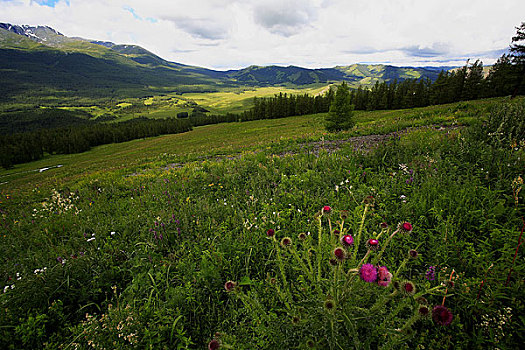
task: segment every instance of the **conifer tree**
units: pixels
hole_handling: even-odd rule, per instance
[[[353,111],[354,107],[351,103],[350,98],[350,94],[348,85],[344,82],[337,88],[334,100],[331,105],[329,113],[325,120],[326,122],[325,126],[327,131],[331,132],[351,129],[355,124],[353,117]]]
[[[522,22],[520,26],[516,27],[517,31],[516,35],[512,39],[512,43],[510,47],[511,56],[515,65],[518,74],[516,86],[513,95],[521,94],[525,93],[525,22]]]

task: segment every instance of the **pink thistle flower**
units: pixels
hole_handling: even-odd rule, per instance
[[[224,287],[227,292],[231,292],[235,290],[237,283],[233,281],[230,280],[225,283]]]
[[[367,242],[367,248],[374,251],[377,251],[379,247],[379,241],[376,239],[369,239]]]
[[[348,234],[341,237],[341,242],[343,245],[344,246],[349,247],[347,246],[352,246],[354,242],[354,239],[352,235],[351,235]]]
[[[446,307],[441,305],[438,305],[433,308],[432,313],[432,317],[434,321],[438,324],[443,325],[450,325],[453,319],[453,315],[451,311],[447,308]]]
[[[266,234],[268,237],[272,237],[276,234],[275,233],[274,229],[271,229],[271,228],[267,230]]]
[[[346,253],[344,249],[340,247],[336,247],[333,252],[333,253],[335,257],[338,261],[343,261],[346,257]]]
[[[332,209],[330,206],[324,206],[322,210],[323,213],[326,214],[330,214]]]
[[[378,268],[378,278],[377,282],[379,286],[384,287],[388,287],[391,282],[392,278],[392,275],[385,266],[382,266]]]
[[[372,264],[367,263],[369,264],[365,264],[360,268],[359,273],[362,280],[366,282],[371,283],[376,282],[377,278],[377,271],[376,267]]]
[[[211,350],[216,350],[220,348],[220,342],[218,340],[214,339],[208,343],[208,349]]]
[[[403,233],[408,234],[412,232],[413,228],[412,224],[408,222],[398,223],[398,230]]]

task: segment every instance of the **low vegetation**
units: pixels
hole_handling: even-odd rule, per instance
[[[355,129],[326,135],[323,125],[326,114],[197,127],[191,132],[101,146],[81,154],[48,156],[41,160],[0,171],[0,237],[1,275],[0,348],[86,349],[91,348],[300,348],[398,348],[402,346],[438,349],[517,348],[524,340],[524,268],[520,234],[523,230],[523,180],[525,137],[523,98],[484,100],[405,110],[354,113]],[[381,142],[360,147],[358,143],[382,133]]]

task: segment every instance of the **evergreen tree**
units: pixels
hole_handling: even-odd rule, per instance
[[[491,67],[487,80],[488,95],[493,97],[494,96],[506,96],[511,95],[514,91],[515,87],[517,83],[517,79],[515,66],[512,65],[512,61],[510,55],[505,54],[499,58],[495,64]]]
[[[511,56],[516,67],[516,71],[518,75],[515,89],[513,95],[514,96],[518,94],[525,94],[525,22],[522,22],[520,26],[516,27],[517,31],[516,35],[512,39],[512,43],[510,47]]]
[[[464,83],[464,87],[462,93],[462,100],[470,100],[479,98],[482,92],[483,78],[483,64],[478,59],[474,64],[468,68],[468,72],[465,79]]]
[[[351,103],[350,98],[350,94],[348,85],[344,82],[337,88],[334,100],[331,105],[329,113],[325,120],[326,122],[325,126],[328,132],[346,130],[351,129],[355,124],[353,117],[353,111],[354,107]]]

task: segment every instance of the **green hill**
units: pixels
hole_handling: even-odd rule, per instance
[[[284,67],[276,66],[251,66],[240,70],[218,71],[168,61],[139,46],[133,45],[118,45],[110,42],[92,41],[80,38],[70,38],[49,27],[18,26],[0,22],[0,70],[2,74],[2,83],[0,87],[1,101],[32,99],[46,99],[84,97],[98,99],[109,99],[123,97],[141,97],[169,92],[179,93],[220,91],[234,87],[245,86],[259,87],[264,86],[302,86],[314,84],[323,84],[346,80],[354,86],[360,85],[371,86],[377,81],[388,81],[418,78],[429,78],[433,81],[437,76],[437,71],[419,68],[405,68],[381,65],[356,65],[332,68],[312,69],[293,66]]]

